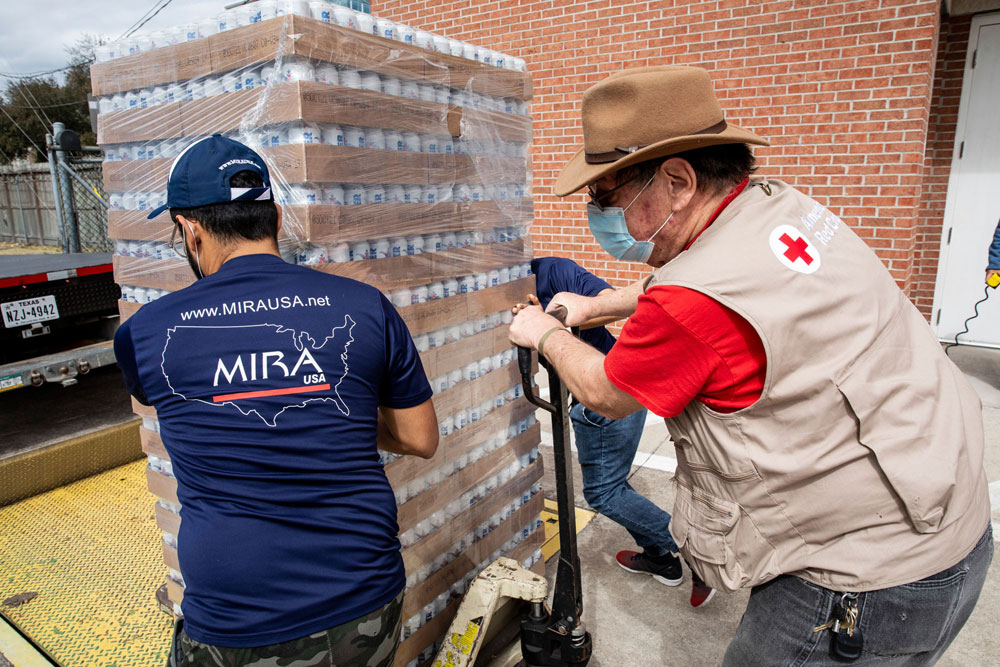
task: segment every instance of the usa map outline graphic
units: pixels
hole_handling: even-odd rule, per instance
[[[334,327],[319,345],[309,332],[297,330],[280,324],[266,323],[247,325],[205,326],[178,325],[167,329],[167,337],[161,356],[161,372],[172,393],[186,401],[199,402],[216,407],[231,406],[245,416],[256,415],[267,427],[275,428],[278,417],[289,409],[306,407],[309,403],[320,402],[333,402],[336,408],[345,416],[350,416],[350,409],[339,393],[338,388],[349,373],[348,354],[350,345],[354,342],[353,329],[356,323],[349,315],[345,315],[344,324]],[[344,371],[330,387],[334,397],[317,397],[305,398],[293,404],[286,405],[276,412],[270,420],[256,408],[243,408],[234,400],[226,400],[215,402],[186,396],[173,385],[167,368],[168,362],[167,353],[175,334],[180,334],[179,330],[207,330],[261,329],[272,328],[272,335],[279,337],[286,334],[290,336],[292,346],[300,353],[308,346],[311,351],[323,350],[329,342],[337,338],[339,332],[346,329],[346,336],[339,356],[344,366]]]

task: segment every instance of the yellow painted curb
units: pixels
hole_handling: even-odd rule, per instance
[[[53,667],[53,663],[28,642],[11,626],[0,616],[0,656],[4,657],[15,667]]]

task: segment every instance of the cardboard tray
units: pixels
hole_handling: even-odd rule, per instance
[[[529,100],[532,96],[531,79],[527,74],[490,66],[462,58],[434,52],[415,46],[352,30],[310,18],[290,15],[231,30],[209,37],[91,65],[92,94],[99,96],[171,83],[270,62],[280,57],[299,56],[394,76],[497,96]]]

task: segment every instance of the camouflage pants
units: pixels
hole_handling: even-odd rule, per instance
[[[251,648],[228,648],[209,645],[194,641],[183,630],[183,619],[177,622],[166,667],[204,666],[213,667],[391,667],[399,641],[403,592],[391,602],[362,617],[302,638],[268,646]]]

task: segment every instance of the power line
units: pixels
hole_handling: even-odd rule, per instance
[[[45,122],[43,122],[41,116],[39,116],[39,108],[31,108],[32,111],[39,120],[46,132],[52,125],[52,122],[45,111],[41,109],[42,113],[45,117]],[[31,91],[30,86],[24,85],[20,87],[31,97],[31,101],[36,105],[40,104],[38,100]]]
[[[54,104],[38,106],[22,105],[17,105],[2,103],[0,105],[15,109],[48,109],[83,104],[88,104],[88,101],[84,100]]]
[[[154,17],[173,0],[155,0],[154,4],[149,10],[127,29],[123,33],[118,39],[126,38],[133,34]]]
[[[130,32],[128,36],[134,33],[140,29],[153,18],[158,14],[172,2],[172,0],[166,0],[152,15],[141,23],[134,29]]]
[[[4,108],[0,105],[0,109],[4,114],[18,129],[28,140],[36,149],[41,156],[47,153],[39,148],[39,147],[30,136]]]
[[[50,70],[31,73],[16,73],[0,72],[0,77],[15,79],[33,79],[67,70],[77,66],[80,64],[88,64],[86,63],[77,63]]]

